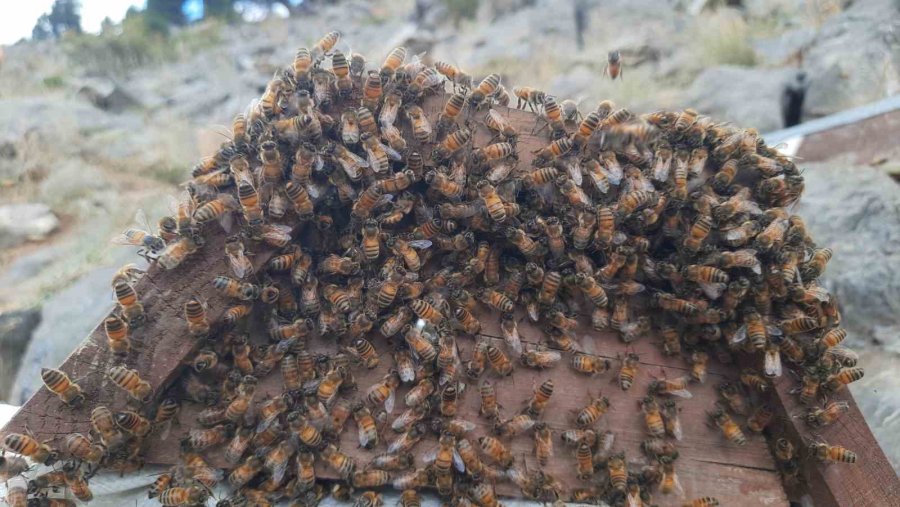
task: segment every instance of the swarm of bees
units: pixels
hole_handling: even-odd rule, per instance
[[[730,443],[741,446],[748,440],[735,417],[745,417],[749,432],[765,432],[775,414],[762,400],[786,364],[801,382],[796,393],[810,408],[803,420],[816,429],[833,423],[849,408],[844,402],[819,400],[863,376],[853,353],[839,344],[845,338],[835,298],[817,283],[832,253],[814,244],[801,218],[788,211],[803,191],[803,178],[793,161],[765,145],[758,132],[718,123],[692,110],[637,115],[606,100],[582,116],[576,104],[526,86],[512,89],[519,105],[538,113],[533,135],[546,137],[545,146],[528,155],[517,146],[520,133],[500,108],[512,100],[496,73],[477,81],[464,71],[443,61],[429,66],[402,47],[392,50],[379,67],[340,48],[340,33],[331,31],[311,48],[300,48],[291,66],[279,70],[246,112],[235,117],[229,142],[193,168],[187,190],[156,229],[129,228],[117,242],[135,245],[163,270],[176,270],[225,227],[227,272],[204,274],[230,303],[216,322],[198,295],[183,301],[186,335],[197,342],[197,352],[159,403],[150,384],[123,363],[104,372],[130,398],[131,409],[92,408],[90,435],[70,434],[61,452],[24,434],[6,435],[3,447],[46,465],[65,458],[66,468],[9,495],[9,505],[50,504],[46,491],[65,486],[88,497],[87,480],[98,466],[126,472],[138,468],[150,434],[165,438],[182,401],[205,406],[182,441],[182,462],[158,478],[148,494],[166,506],[206,504],[214,485],[225,480],[234,493],[219,506],[291,504],[312,507],[327,494],[367,507],[384,503],[375,489],[388,485],[402,491],[402,506],[420,506],[419,489],[433,488],[453,505],[500,506],[494,487],[499,483],[514,483],[528,499],[651,506],[653,490],[666,495],[681,489],[674,469],[683,432],[675,399],[690,399],[689,384],[706,382],[706,365],[713,357],[730,365],[738,355],[747,366],[734,381],[716,386],[722,399],[708,417]],[[574,331],[585,320],[595,330],[616,332],[625,349],[614,379],[623,391],[634,386],[640,363],[633,344],[654,334],[664,355],[685,357],[689,375],[654,380],[638,405],[648,436],[641,447],[650,465],[636,466],[615,448],[615,433],[596,428],[612,404],[600,393],[573,416],[571,429],[553,429],[542,419],[555,389],[551,378],[537,385],[519,414],[502,419],[492,378],[514,376],[517,368],[546,369],[565,363],[586,378],[614,371],[613,362],[585,349]],[[104,322],[109,348],[117,359],[135,354],[130,337],[148,319],[134,286],[144,272],[128,264],[111,283],[120,308]],[[519,466],[508,442],[529,437],[541,466],[555,458],[554,433],[559,435],[585,487],[570,490],[548,472]],[[66,405],[84,404],[81,388],[62,371],[45,369],[41,377]],[[457,403],[471,385],[481,400],[479,413],[494,432],[476,437]],[[785,480],[798,478],[800,445],[779,438],[772,450]],[[810,456],[825,462],[855,462],[852,451],[817,441],[804,444]],[[339,438],[352,418],[361,448],[374,452],[366,464],[341,451]],[[486,310],[498,312],[502,340],[485,339],[480,334]],[[376,368],[391,360],[389,372],[372,385],[359,386],[353,373]],[[524,342],[516,326],[523,318],[546,334],[542,344]],[[281,375],[282,393],[261,399],[259,382],[272,374]],[[432,432],[440,438],[422,464],[411,451]],[[424,99],[445,94],[448,81],[452,88],[439,113],[429,118]],[[308,346],[313,336],[335,343],[340,352],[327,355]],[[322,466],[342,478],[329,489],[315,476]],[[252,263],[252,250],[278,249],[261,267]],[[219,452],[230,466],[224,472],[210,465],[208,452]],[[609,76],[620,76],[619,54],[610,54]],[[249,322],[262,322],[268,336],[251,336]],[[407,388],[401,414],[393,416],[400,386]],[[720,503],[704,496],[683,505],[709,507]],[[476,133],[487,129],[490,141],[475,147]]]

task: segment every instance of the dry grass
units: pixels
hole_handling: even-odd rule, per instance
[[[688,37],[688,44],[696,58],[697,63],[706,66],[725,65],[754,66],[758,60],[751,44],[752,38],[755,34],[746,20],[734,10],[722,9],[715,12],[703,14],[695,19]]]

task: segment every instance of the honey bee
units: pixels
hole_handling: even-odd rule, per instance
[[[100,463],[107,453],[106,447],[99,443],[94,443],[87,437],[80,433],[72,433],[66,436],[65,443],[65,448],[68,453],[75,458],[81,461],[95,465]]]
[[[715,411],[707,414],[709,417],[722,432],[726,439],[739,446],[745,445],[748,441],[740,427],[720,406]]]
[[[140,438],[142,438],[149,434],[152,429],[152,422],[134,411],[122,411],[114,414],[116,424],[122,431]]]
[[[26,457],[35,462],[46,465],[51,465],[58,459],[58,452],[54,450],[45,443],[40,443],[30,436],[18,433],[8,433],[4,438],[2,443],[3,449]]]
[[[814,456],[818,461],[829,464],[836,463],[843,463],[852,464],[857,462],[857,454],[839,445],[830,445],[824,442],[811,442],[808,447],[808,452],[810,456]]]
[[[600,397],[596,398],[592,398],[588,405],[578,412],[575,419],[577,425],[581,428],[586,428],[594,425],[610,408],[610,403],[607,397]]]
[[[683,376],[673,380],[665,379],[657,379],[651,382],[649,386],[650,392],[655,395],[660,395],[677,396],[688,399],[692,398],[692,394],[687,389],[690,378],[686,376]]]
[[[845,386],[864,377],[864,369],[860,367],[855,367],[853,368],[843,368],[837,373],[829,376],[821,386],[823,391],[827,393],[832,393],[841,389]]]
[[[118,236],[112,240],[113,244],[135,246],[141,247],[138,251],[139,255],[144,255],[149,259],[156,258],[165,247],[166,243],[161,237],[153,235],[149,232],[151,229],[142,209],[136,213],[135,220],[135,224],[124,231]]]
[[[184,305],[184,312],[188,325],[189,334],[196,338],[204,337],[209,333],[210,325],[207,315],[207,305],[196,297],[192,296]]]
[[[149,402],[153,394],[152,389],[149,383],[141,379],[136,370],[129,369],[123,366],[116,366],[109,369],[108,374],[109,378],[119,387],[124,390],[134,399],[143,403]]]
[[[635,353],[627,353],[622,362],[618,375],[618,382],[620,387],[624,392],[631,388],[637,375],[639,364],[639,356]]]
[[[259,286],[253,284],[240,282],[237,280],[224,276],[217,276],[213,281],[214,287],[223,293],[228,296],[246,301],[251,301],[259,297],[261,290]]]
[[[143,324],[145,318],[144,307],[140,302],[137,294],[132,286],[125,282],[117,282],[114,288],[115,296],[121,310],[122,318],[130,327],[135,328]]]
[[[389,414],[393,412],[396,389],[400,383],[400,379],[396,372],[392,371],[385,375],[380,381],[369,388],[366,395],[366,400],[374,406],[383,405],[385,410]]]
[[[181,264],[186,258],[196,252],[202,245],[202,241],[192,236],[189,236],[181,238],[174,242],[167,245],[160,255],[157,261],[164,268],[170,270],[175,268]]]
[[[644,420],[649,434],[654,437],[663,437],[665,434],[665,425],[659,405],[653,396],[648,395],[639,402],[644,416]]]
[[[607,460],[606,465],[609,476],[609,485],[615,490],[624,492],[627,485],[627,471],[624,453],[621,453],[610,456]]]
[[[350,478],[356,469],[356,462],[333,445],[329,444],[322,450],[322,456],[327,464],[345,480]]]
[[[747,428],[756,433],[762,433],[765,428],[767,427],[774,417],[774,412],[768,405],[764,404],[757,406],[747,419]]]
[[[715,507],[720,505],[719,500],[713,497],[702,497],[690,501],[682,503],[682,507]]]
[[[659,461],[662,473],[662,477],[659,489],[661,493],[666,494],[676,492],[679,496],[683,496],[683,490],[674,468],[674,460],[668,457],[660,457]]]
[[[827,402],[823,408],[809,409],[805,416],[805,420],[808,425],[812,427],[823,427],[834,423],[844,414],[850,411],[850,405],[846,402],[832,400]]]
[[[67,405],[72,407],[77,406],[84,402],[85,397],[79,385],[75,383],[63,372],[59,370],[47,368],[41,368],[41,378],[45,386],[52,392],[57,395],[60,400]]]
[[[542,369],[551,367],[561,360],[562,357],[560,353],[556,351],[545,350],[541,348],[531,348],[524,351],[520,357],[520,361],[526,366],[533,368],[538,368]]]
[[[619,77],[623,77],[621,57],[619,50],[615,50],[608,53],[607,63],[604,69],[604,75],[609,76],[612,81]]]
[[[95,434],[99,435],[101,443],[108,449],[114,450],[120,447],[124,442],[124,437],[118,429],[114,419],[113,413],[106,407],[101,405],[94,408],[91,413],[90,419],[92,428]]]
[[[479,446],[484,454],[491,462],[508,468],[512,463],[513,459],[512,455],[505,445],[495,438],[490,436],[483,436],[478,439]]]

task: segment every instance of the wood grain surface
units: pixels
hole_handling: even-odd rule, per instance
[[[624,451],[631,466],[649,463],[638,447],[647,436],[637,401],[646,394],[648,384],[656,377],[674,378],[686,374],[687,364],[682,357],[663,357],[653,336],[645,336],[632,345],[640,357],[640,372],[632,389],[623,392],[614,380],[625,346],[615,335],[595,332],[583,323],[577,334],[581,346],[613,361],[613,370],[597,377],[586,377],[572,370],[570,353],[555,367],[540,372],[517,364],[514,376],[501,378],[484,373],[495,384],[505,418],[520,410],[536,385],[551,377],[556,387],[544,419],[554,431],[556,455],[545,469],[573,488],[589,485],[575,478],[572,449],[563,446],[557,432],[573,426],[574,413],[600,392],[609,398],[613,407],[601,420],[597,428],[616,433],[615,449]],[[707,383],[691,385],[692,399],[678,400],[685,437],[678,445],[680,456],[675,465],[684,495],[654,495],[654,503],[661,506],[678,505],[686,499],[709,495],[717,497],[723,505],[787,505],[788,501],[763,436],[748,434],[749,443],[741,448],[725,441],[717,429],[708,425],[706,413],[718,399],[713,386],[730,376],[733,367],[711,362]],[[212,288],[213,277],[228,272],[223,252],[224,233],[209,234],[205,249],[171,272],[153,266],[136,287],[149,318],[147,324],[134,332],[134,339],[143,346],[125,362],[149,381],[157,396],[176,378],[199,344],[189,337],[183,317],[183,303],[195,294],[209,301],[211,320],[216,323],[229,303]],[[81,383],[88,400],[84,407],[70,410],[45,388],[38,390],[2,432],[31,430],[39,439],[51,439],[57,446],[69,432],[88,433],[90,409],[101,403],[116,409],[127,405],[126,395],[100,374],[118,362],[109,353],[101,324],[60,368]],[[822,432],[829,441],[856,449],[862,458],[855,468],[809,466],[810,484],[829,492],[816,492],[816,505],[899,505],[896,478],[848,394],[853,410],[846,422]],[[187,432],[200,407],[187,404],[169,438],[148,448],[147,463],[172,464],[178,462],[178,442]],[[548,144],[547,132],[531,135],[536,116],[525,111],[497,107],[520,130],[519,147],[520,163],[529,167],[533,151]],[[360,390],[350,396],[364,396],[367,387],[382,377],[391,364],[392,342],[380,337],[370,337],[382,357],[378,369],[355,371]],[[477,340],[501,340],[497,316],[486,309],[480,314],[482,335],[458,337],[462,359],[467,361]],[[470,384],[460,403],[460,417],[478,424],[471,441],[491,430],[486,421],[478,416],[478,384]],[[363,464],[386,446],[383,441],[374,452],[358,448],[355,424],[351,418],[341,438],[341,449]],[[510,442],[518,463],[536,467],[531,436],[519,436]],[[261,382],[255,400],[281,393],[282,378],[278,369]],[[780,404],[790,413],[796,407],[788,391],[794,382],[784,377],[776,393]],[[488,144],[491,135],[481,124],[481,113],[469,117],[477,146]],[[312,352],[329,353],[337,351],[340,344],[329,338],[314,336]],[[519,326],[523,341],[542,342],[541,331],[522,320]],[[423,109],[434,122],[441,109],[445,96],[427,98]],[[417,465],[437,443],[431,436],[414,449]],[[263,265],[274,252],[254,244],[254,266]],[[507,484],[498,486],[499,494],[520,496],[518,489]],[[402,397],[408,387],[400,387],[394,416],[405,409]],[[382,441],[395,438],[388,426],[382,430]],[[320,477],[334,478],[332,471],[319,467]],[[219,465],[222,459],[213,452],[209,458]],[[267,340],[260,328],[256,341]],[[429,146],[417,146],[428,157]]]

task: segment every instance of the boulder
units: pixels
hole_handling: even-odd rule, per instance
[[[77,84],[77,94],[81,97],[87,100],[96,107],[102,110],[117,113],[122,111],[128,108],[140,106],[139,101],[114,81],[107,79],[98,79],[92,78],[79,80]]]
[[[900,333],[883,332],[885,327],[900,326],[900,247],[900,194],[897,183],[879,169],[866,166],[854,166],[837,162],[801,164],[806,182],[805,192],[794,212],[803,217],[816,243],[831,248],[834,253],[823,277],[823,284],[839,298],[845,324],[851,332],[847,339],[854,345],[875,344],[900,352]]]
[[[26,241],[40,241],[59,227],[59,220],[47,205],[40,203],[21,203],[0,206],[0,248],[7,248],[16,246]]]
[[[8,400],[14,404],[22,404],[41,386],[40,371],[41,367],[57,367],[77,347],[109,312],[112,306],[112,302],[109,281],[117,268],[101,268],[87,273],[70,286],[49,298],[42,307],[40,324],[35,329],[27,349],[20,362],[19,370]]]
[[[711,116],[721,121],[729,121],[745,127],[753,127],[763,132],[782,128],[781,97],[786,84],[795,78],[797,71],[789,69],[770,69],[729,66],[721,66],[708,69],[700,74],[694,81],[681,102],[689,105],[700,112]]]
[[[804,117],[808,119],[824,116],[891,96],[900,92],[900,51],[898,47],[897,31],[900,27],[900,4],[894,0],[872,0],[863,2],[854,2],[843,12],[828,19],[818,31],[815,38],[803,53],[803,66],[808,71],[810,85],[804,103]]]
[[[33,331],[40,321],[41,311],[37,308],[31,308],[4,312],[0,312],[0,400],[6,400],[18,369],[19,362],[27,347]]]

